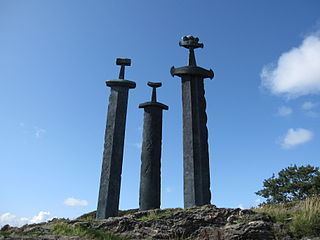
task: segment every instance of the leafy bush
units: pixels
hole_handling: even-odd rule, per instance
[[[320,172],[318,167],[314,167],[309,165],[297,167],[298,166],[294,165],[284,169],[279,172],[276,178],[274,174],[271,178],[264,180],[263,185],[263,189],[255,193],[267,199],[267,203],[286,203],[291,201],[302,200],[308,197],[311,197],[315,195],[320,195]]]

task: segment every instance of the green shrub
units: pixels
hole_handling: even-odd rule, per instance
[[[310,165],[304,166],[298,166],[294,165],[281,170],[276,177],[275,173],[271,178],[263,180],[263,189],[256,192],[256,194],[265,198],[266,198],[266,202],[270,204],[275,203],[285,203],[299,200],[303,200],[309,197],[320,194],[320,171],[319,167],[315,167]]]

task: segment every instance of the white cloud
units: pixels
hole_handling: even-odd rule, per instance
[[[65,198],[64,203],[66,206],[75,207],[81,206],[82,207],[87,206],[88,204],[87,200],[84,200],[73,198],[74,197],[70,197],[66,199]]]
[[[6,224],[10,224],[10,225],[16,221],[16,216],[8,212],[9,213],[5,213],[1,215],[0,216],[0,224],[1,226]]]
[[[49,216],[50,216],[50,212],[44,211],[40,211],[37,215],[30,219],[30,221],[28,221],[32,224],[33,223],[45,222],[44,221],[48,220]]]
[[[270,90],[273,94],[282,95],[291,98],[312,94],[320,94],[320,33],[313,33],[305,38],[299,47],[293,48],[289,51],[282,54],[279,58],[276,65],[270,65],[264,66],[261,73],[262,85]]]
[[[313,137],[314,135],[312,131],[305,129],[301,128],[295,129],[290,128],[292,129],[289,129],[285,136],[283,138],[281,142],[281,146],[286,149],[289,149],[298,145],[300,145],[310,141]]]
[[[318,107],[319,103],[317,102],[316,102],[307,101],[303,103],[301,107],[303,111],[304,111],[307,116],[312,117],[318,117],[319,115],[319,113],[314,109]]]
[[[282,106],[278,108],[278,115],[281,116],[287,116],[291,115],[293,111],[290,107]]]
[[[242,205],[244,204],[240,204],[236,207],[241,209],[242,209],[242,210],[246,208]]]
[[[304,102],[301,107],[302,107],[303,110],[311,110],[315,108],[316,106],[317,108],[318,103],[313,103],[315,102],[306,101],[308,102]]]
[[[319,113],[314,111],[308,111],[304,114],[306,114],[306,116],[313,118],[318,118],[319,117]]]
[[[36,127],[34,127],[34,133],[36,138],[41,138],[46,132],[46,130],[42,128]]]
[[[38,214],[30,218],[22,217],[18,217],[15,215],[8,212],[1,215],[0,216],[0,227],[4,226],[4,225],[8,224],[12,226],[21,226],[27,224],[31,224],[38,223],[46,221],[50,219],[50,212],[44,211],[40,211]]]

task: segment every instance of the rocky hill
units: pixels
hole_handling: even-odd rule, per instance
[[[0,239],[33,239],[54,240],[58,239],[62,240],[99,239],[108,239],[112,240],[129,239],[208,239],[225,240],[260,239],[264,240],[279,239],[284,239],[289,240],[294,238],[289,236],[282,224],[276,223],[267,215],[249,210],[218,208],[212,205],[201,206],[187,209],[172,209],[144,211],[133,210],[124,212],[121,212],[120,216],[98,221],[94,219],[94,212],[82,216],[75,220],[61,219],[54,219],[46,223],[27,225],[20,228],[5,226],[0,230]]]

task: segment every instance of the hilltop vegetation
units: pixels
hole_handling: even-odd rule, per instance
[[[134,209],[119,212],[119,216],[102,220],[95,220],[95,211],[85,214],[74,220],[64,219],[54,219],[46,223],[26,225],[19,228],[6,225],[0,231],[0,239],[11,240],[15,239],[28,240],[38,239],[49,240],[80,240],[85,239],[108,240],[137,239],[206,239],[229,240],[288,240],[309,239],[320,240],[320,174],[319,169],[308,165],[299,167],[294,165],[280,171],[277,176],[264,180],[263,189],[256,193],[266,198],[266,202],[253,209],[237,209],[218,208],[212,205],[182,209],[178,208],[172,209],[141,211]]]
[[[303,237],[320,237],[320,196],[315,196],[301,201],[293,201],[288,203],[270,204],[265,204],[258,208],[254,209],[254,211],[260,213],[264,213],[270,216],[274,222],[278,224],[279,228],[277,232],[278,237],[288,236],[288,235],[295,239],[299,239]]]
[[[313,238],[320,237],[320,197],[315,197],[306,200],[288,203],[289,204],[269,204],[251,210],[245,209],[233,209],[217,208],[211,205],[186,209],[171,209],[143,211],[139,211],[136,209],[119,213],[122,216],[99,221],[95,220],[95,212],[88,213],[74,220],[64,219],[55,219],[46,223],[28,225],[18,228],[7,226],[3,227],[0,232],[0,239],[20,239],[75,240],[89,239],[106,240],[139,239],[204,239],[231,240],[237,239],[242,240],[250,239],[254,240],[261,239],[266,240],[283,239],[290,240],[301,239],[305,237]]]
[[[320,195],[320,172],[319,168],[310,165],[302,166],[298,166],[294,165],[283,169],[275,176],[275,174],[269,179],[264,180],[263,187],[260,191],[256,192],[256,194],[265,198],[267,203],[288,203],[293,201],[303,200],[309,197],[318,196]]]

